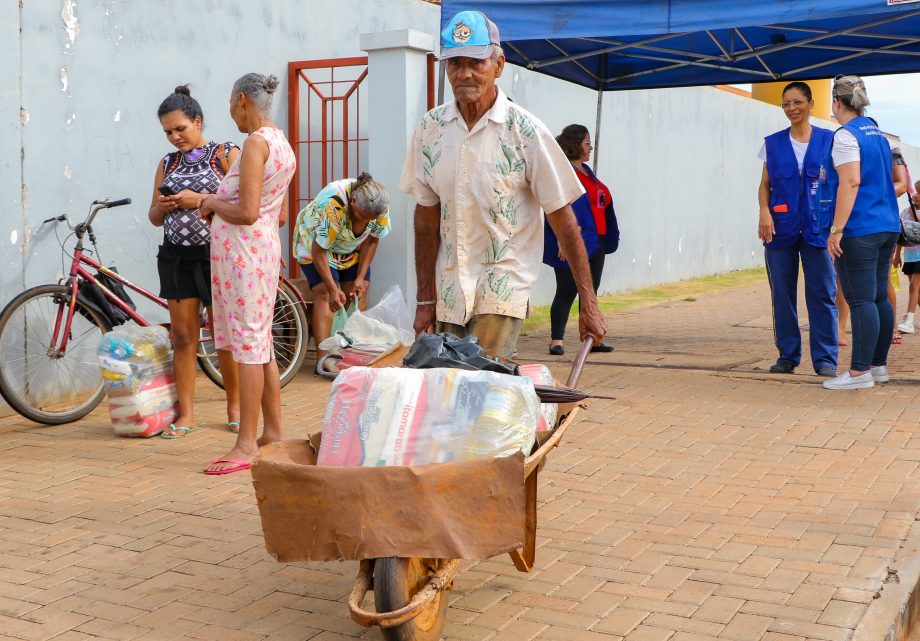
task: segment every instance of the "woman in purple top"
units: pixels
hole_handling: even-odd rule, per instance
[[[174,368],[180,412],[173,424],[161,434],[164,438],[175,439],[194,431],[196,425],[193,410],[196,370],[196,359],[200,330],[200,308],[203,304],[211,314],[210,233],[209,225],[198,216],[198,203],[202,196],[213,194],[241,151],[231,142],[219,143],[207,140],[203,134],[203,113],[199,103],[191,95],[187,86],[180,86],[159,105],[158,117],[168,141],[178,150],[167,155],[158,163],[148,217],[153,225],[164,228],[164,239],[158,253],[158,270],[160,281],[160,296],[167,300],[174,346]],[[236,367],[228,351],[219,350],[220,367],[227,396],[227,426],[231,431],[238,432],[240,410]]]

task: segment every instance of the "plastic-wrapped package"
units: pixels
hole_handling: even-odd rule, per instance
[[[117,435],[129,437],[149,437],[160,433],[174,421],[178,413],[178,405],[172,363],[172,349],[167,330],[161,326],[141,327],[133,325],[119,328],[104,335],[97,350],[98,359],[109,399],[110,420]]]
[[[328,353],[341,353],[345,347],[353,347],[366,352],[376,351],[380,353],[399,343],[411,345],[415,338],[411,319],[401,290],[398,285],[393,285],[384,295],[378,304],[365,312],[353,310],[337,317],[344,320],[344,324],[339,328],[334,326],[331,335],[320,344],[320,349]],[[338,367],[346,369],[344,361]]]
[[[528,378],[535,384],[555,386],[555,382],[549,369],[544,364],[527,364],[519,366],[520,374]],[[537,432],[542,432],[549,431],[555,428],[558,417],[558,404],[554,403],[541,403],[540,410],[540,414],[537,425]]]
[[[423,370],[403,368],[379,368],[353,367],[342,372],[335,380],[325,414],[322,440],[317,461],[318,465],[361,466],[416,465],[511,455],[520,450],[529,453],[534,443],[540,408],[539,400],[529,378],[486,372],[440,368]]]

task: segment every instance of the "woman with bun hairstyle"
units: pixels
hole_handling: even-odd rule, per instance
[[[330,183],[299,213],[292,232],[294,257],[299,262],[313,294],[312,333],[318,347],[330,334],[332,314],[354,298],[363,308],[371,279],[371,265],[380,239],[384,238],[391,230],[388,208],[389,198],[388,189],[367,173],[362,173],[355,179],[347,178]],[[321,374],[322,351],[317,348],[317,373]]]
[[[207,223],[198,217],[198,203],[202,197],[216,192],[220,183],[239,154],[239,148],[231,142],[210,141],[203,135],[204,119],[200,103],[191,96],[188,85],[176,88],[159,106],[157,114],[166,138],[178,150],[163,157],[157,166],[151,203],[148,216],[152,224],[165,230],[157,258],[161,297],[167,300],[174,348],[174,369],[179,407],[179,413],[174,423],[161,433],[162,438],[175,439],[194,431],[196,424],[193,411],[196,374],[196,358],[200,326],[199,311],[203,304],[211,315],[210,229]],[[219,352],[221,370],[227,396],[227,426],[233,432],[239,425],[239,399],[235,365],[229,352]]]
[[[836,286],[833,263],[827,250],[827,233],[814,206],[821,164],[831,144],[833,132],[810,124],[810,117],[814,104],[811,88],[805,82],[788,83],[782,94],[782,108],[791,126],[765,137],[758,156],[764,163],[758,194],[760,212],[758,234],[763,243],[772,301],[774,337],[779,359],[770,368],[770,373],[791,374],[800,363],[802,354],[800,326],[797,310],[799,267],[801,261],[809,323],[810,355],[814,371],[821,376],[836,377],[838,351]]]
[[[221,183],[216,195],[206,196],[199,204],[200,216],[211,223],[212,244],[211,261],[214,296],[214,338],[217,349],[230,349],[239,369],[240,401],[240,428],[235,445],[229,452],[213,460],[204,472],[208,474],[226,474],[248,469],[262,445],[282,439],[279,371],[274,357],[271,330],[281,259],[281,244],[277,228],[286,223],[287,190],[295,170],[295,155],[283,133],[270,119],[271,100],[279,84],[277,76],[248,73],[233,84],[230,100],[230,114],[240,131],[248,135],[239,157]],[[264,424],[263,436],[256,439],[261,407]]]
[[[841,126],[835,133],[833,143],[822,166],[818,198],[819,214],[829,229],[828,248],[835,260],[841,288],[850,308],[852,333],[852,356],[849,370],[823,384],[826,389],[847,390],[873,387],[875,383],[888,381],[887,358],[894,327],[894,312],[888,297],[888,279],[891,261],[900,230],[900,224],[893,175],[891,150],[888,142],[874,121],[864,115],[869,101],[864,83],[859,76],[835,77],[832,94],[832,112]]]

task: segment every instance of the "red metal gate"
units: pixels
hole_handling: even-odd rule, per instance
[[[361,120],[362,109],[366,109],[366,97],[362,98],[361,86],[368,74],[366,57],[347,58],[292,62],[288,63],[289,93],[289,140],[293,148],[297,162],[297,169],[291,183],[289,197],[289,225],[293,228],[299,212],[330,181],[356,176],[368,166],[368,137]],[[435,107],[435,56],[429,53],[427,61],[427,103],[429,109]],[[298,277],[298,268],[290,242],[288,260],[290,277]]]
[[[292,227],[296,222],[298,212],[330,181],[358,175],[367,165],[367,136],[361,125],[362,96],[361,85],[367,75],[367,57],[290,62],[288,66],[289,84],[289,137],[297,162],[297,169],[290,186],[289,203],[289,220]],[[292,248],[289,243],[289,269],[291,277],[296,277],[298,271]]]

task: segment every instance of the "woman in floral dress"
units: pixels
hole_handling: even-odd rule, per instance
[[[230,114],[241,132],[248,134],[240,155],[222,182],[216,195],[203,198],[199,205],[200,215],[211,222],[211,258],[215,346],[230,351],[239,368],[240,404],[240,424],[236,444],[228,453],[216,459],[203,471],[207,474],[226,474],[247,469],[263,444],[281,439],[280,376],[272,349],[271,327],[281,258],[281,245],[277,229],[286,222],[286,193],[295,169],[294,154],[283,133],[269,118],[271,98],[279,83],[277,76],[249,73],[235,82],[230,101]],[[262,437],[256,439],[260,408],[263,412],[264,428]]]

